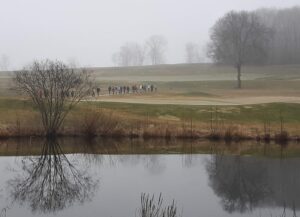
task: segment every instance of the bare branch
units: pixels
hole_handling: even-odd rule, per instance
[[[15,76],[14,80],[18,90],[30,97],[34,104],[38,109],[41,115],[43,125],[47,136],[54,136],[63,123],[67,115],[74,106],[87,96],[90,91],[92,85],[90,81],[90,73],[84,69],[77,69],[70,68],[62,62],[46,60],[44,61],[36,61],[28,67],[20,71],[15,72]]]

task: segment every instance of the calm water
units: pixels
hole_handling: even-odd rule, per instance
[[[12,141],[0,142],[0,202],[1,216],[63,216],[67,217],[80,216],[129,217],[137,216],[141,205],[140,200],[142,193],[158,196],[162,193],[165,205],[171,203],[174,198],[177,208],[183,217],[218,216],[294,216],[300,214],[300,158],[289,153],[297,153],[298,146],[294,145],[284,148],[277,145],[247,144],[235,144],[231,145],[213,144],[206,142],[196,142],[137,141],[133,142],[129,140],[119,141],[105,140],[90,142],[86,142],[78,140],[67,140],[55,142],[35,141]]]

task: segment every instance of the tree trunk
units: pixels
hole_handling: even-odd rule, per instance
[[[57,130],[55,129],[48,129],[46,133],[46,137],[49,139],[55,138],[57,135]]]
[[[237,68],[237,83],[238,81],[237,88],[240,89],[241,89],[241,65],[238,65]]]

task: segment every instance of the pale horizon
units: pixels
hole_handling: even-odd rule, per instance
[[[254,10],[262,8],[286,8],[300,5],[298,0],[248,0],[244,1],[232,0],[222,2],[215,0],[204,2],[193,0],[185,1],[181,0],[175,2],[170,0],[162,1],[157,0],[147,1],[130,0],[125,2],[120,0],[115,0],[103,3],[95,0],[83,1],[84,0],[70,1],[66,0],[60,1],[56,0],[44,2],[36,0],[23,1],[19,0],[3,1],[0,10],[1,39],[0,44],[0,55],[6,55],[9,59],[9,70],[14,70],[20,68],[36,59],[57,59],[67,62],[74,62],[81,66],[98,67],[108,67],[113,66],[111,59],[112,54],[118,51],[119,47],[128,42],[144,43],[152,35],[162,35],[168,40],[168,46],[166,54],[166,64],[172,64],[185,63],[185,44],[189,42],[197,43],[201,47],[205,46],[209,38],[209,30],[216,20],[231,10]]]

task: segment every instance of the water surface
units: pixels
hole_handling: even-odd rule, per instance
[[[170,204],[174,198],[178,209],[184,217],[217,216],[293,216],[298,214],[300,207],[300,175],[299,170],[300,160],[297,156],[298,150],[298,144],[292,144],[285,147],[274,144],[259,144],[255,143],[231,144],[212,143],[204,141],[127,140],[104,140],[86,141],[78,139],[65,139],[53,142],[38,140],[12,140],[0,142],[0,202],[1,216],[86,216],[131,217],[137,216],[141,205],[140,198],[142,193],[158,196],[161,192],[165,204]]]

